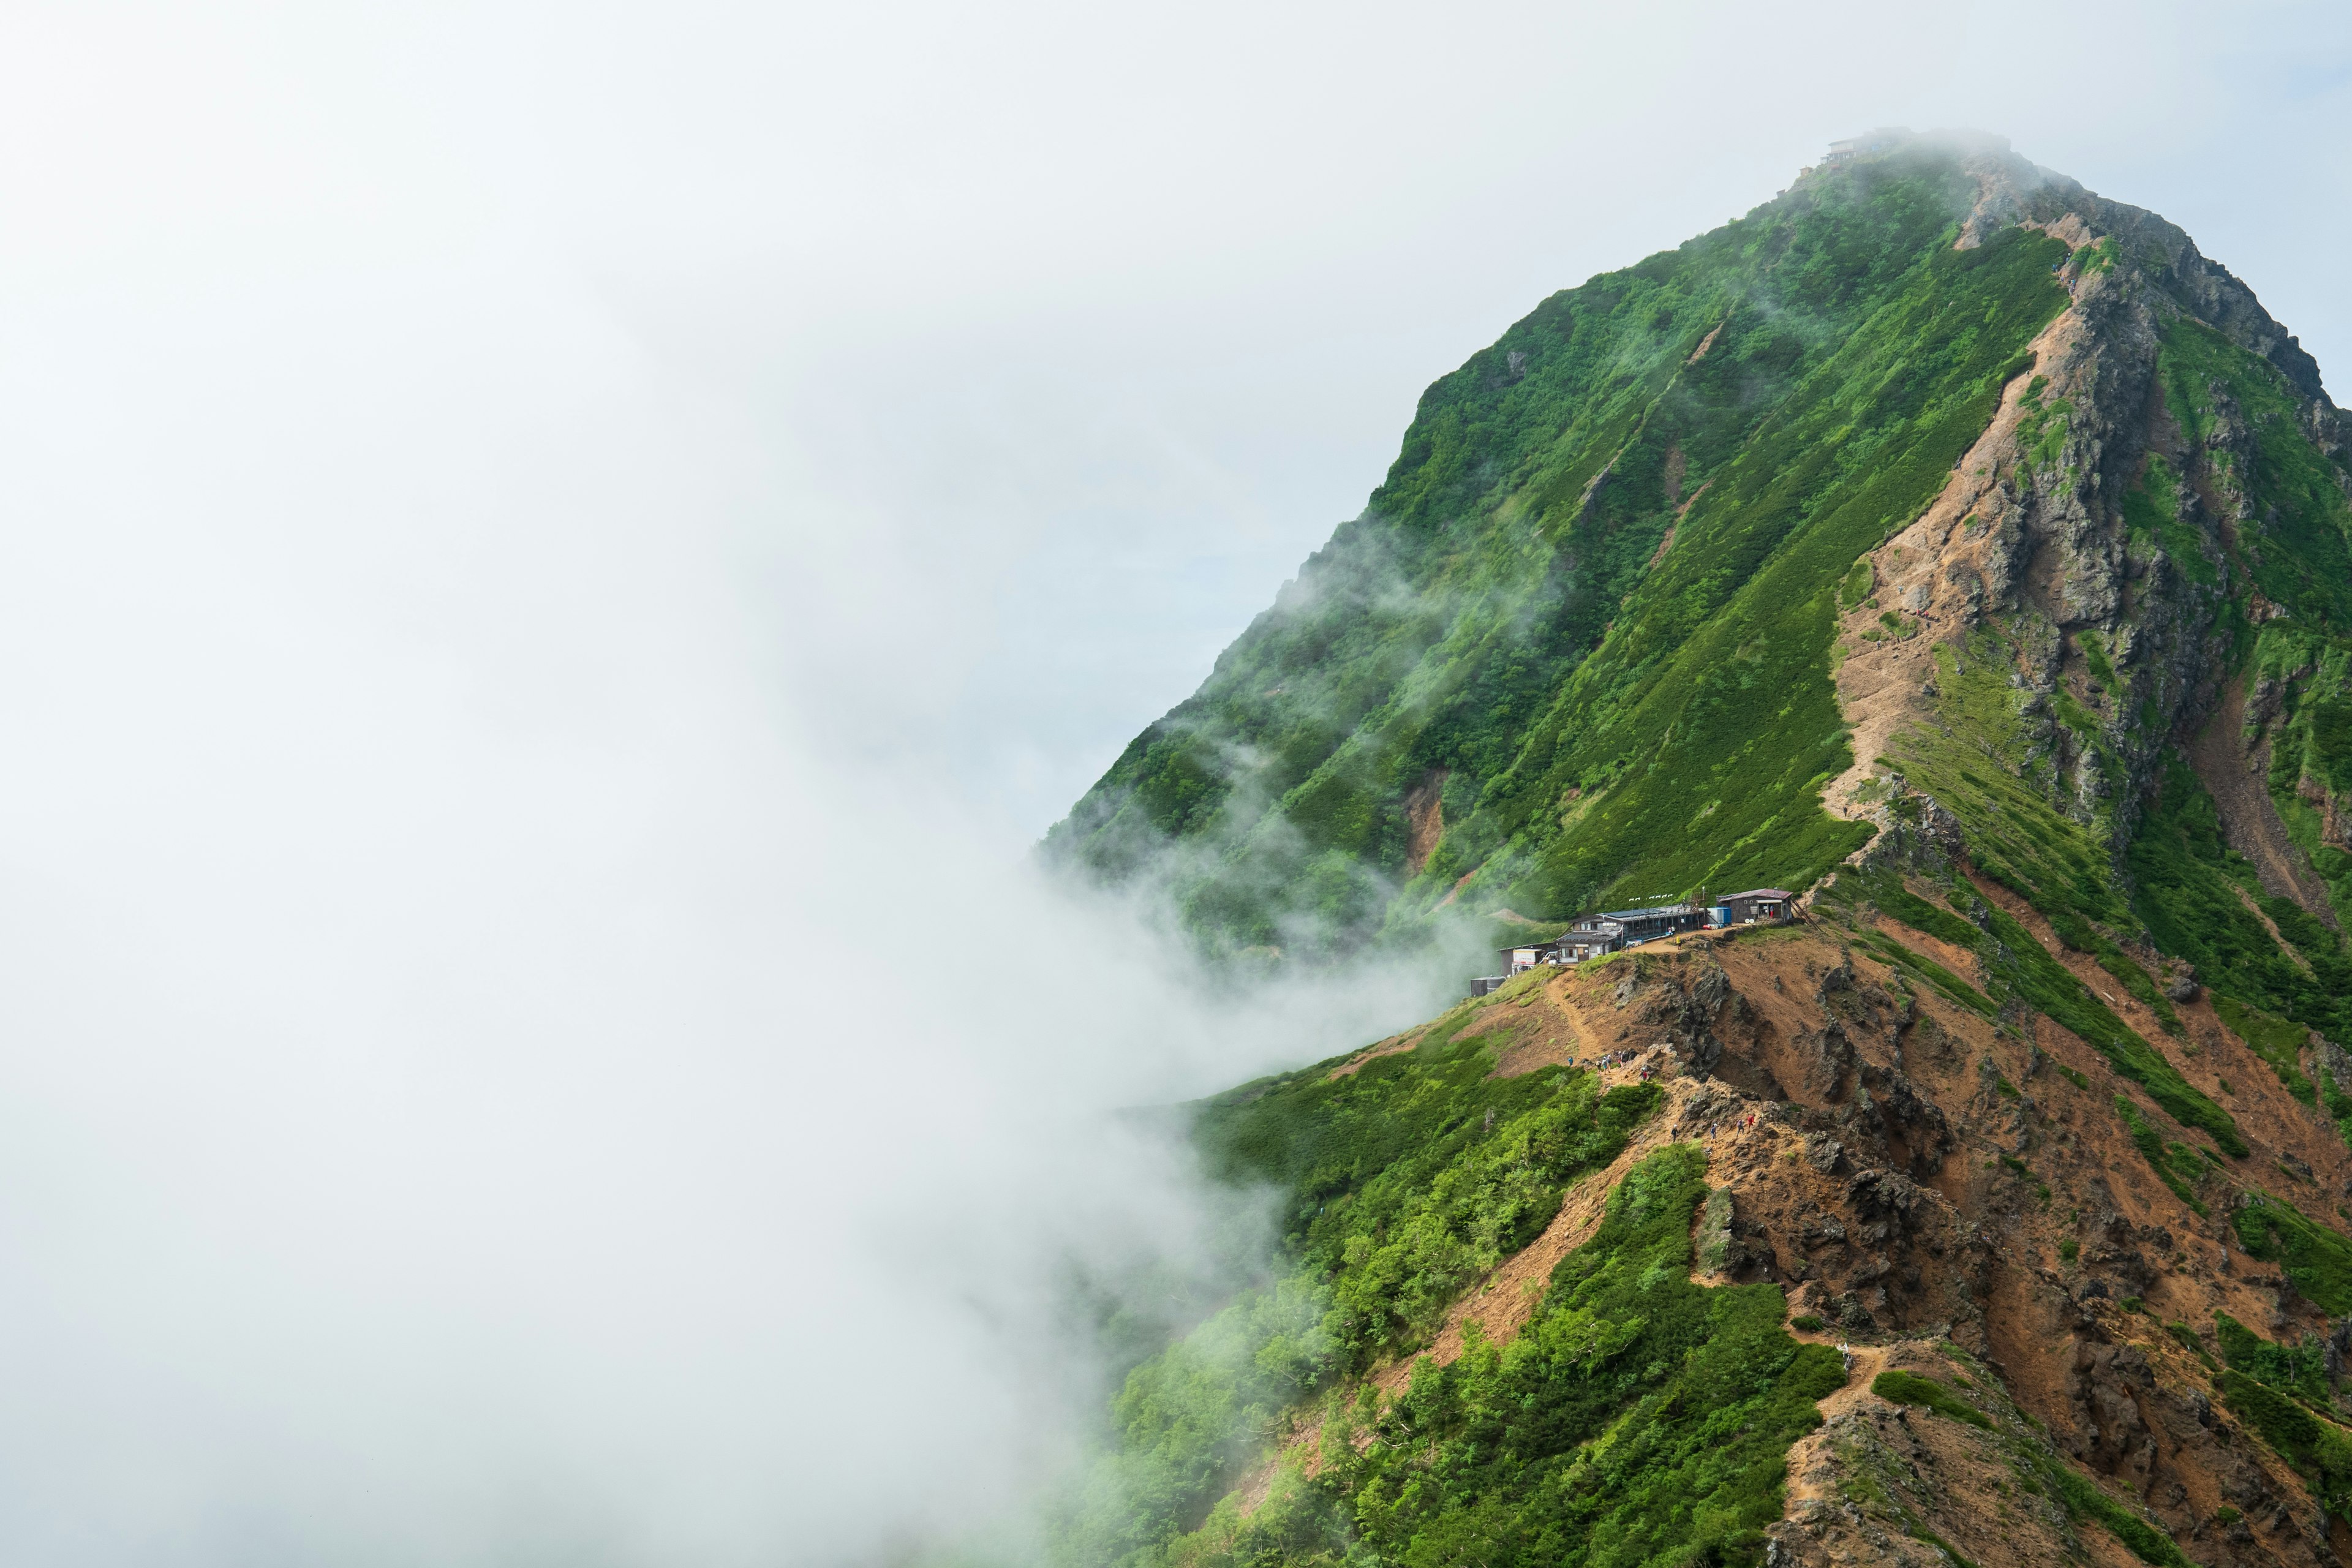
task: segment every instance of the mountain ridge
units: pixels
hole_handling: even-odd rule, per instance
[[[1158,892],[1211,953],[1306,963],[1437,942],[1465,909],[1516,931],[1631,893],[1768,882],[1808,890],[1792,923],[1681,936],[1568,968],[1540,967],[1385,1041],[1189,1107],[1192,1141],[1215,1181],[1272,1194],[1281,1232],[1273,1278],[1137,1363],[1112,1408],[1112,1444],[1056,1517],[1061,1558],[1143,1565],[1794,1564],[2319,1563],[2352,1553],[2352,433],[2301,345],[2178,226],[2030,164],[1992,138],[1882,136],[1727,227],[1554,297],[1425,395],[1387,480],[1173,712],[1144,733],[1046,842],[1060,866]]]
[[[1656,670],[1664,646],[1685,640],[1727,607],[1713,586],[1790,572],[1778,556],[1872,542],[1926,510],[1925,472],[1888,472],[1874,447],[1891,439],[1959,455],[2000,408],[1993,381],[2082,291],[2114,293],[2104,256],[2131,247],[2130,279],[2184,313],[2192,302],[2306,397],[2316,437],[2340,451],[2343,429],[2312,361],[2240,283],[2162,218],[2103,199],[1979,138],[1961,150],[1927,139],[1835,170],[1813,170],[1745,220],[1554,298],[1426,395],[1388,480],[1225,655],[1201,690],[1145,732],[1046,839],[1049,858],[1115,879],[1158,879],[1210,948],[1336,952],[1465,900],[1559,920],[1593,899],[1717,880],[1808,881],[1858,845],[1823,812],[1810,813],[1808,842],[1788,844],[1840,719],[1815,668],[1774,669],[1822,727],[1807,772],[1780,784],[1778,859],[1727,854],[1744,835],[1698,827],[1708,860],[1662,851],[1661,802],[1590,799],[1632,766],[1640,742],[1704,712],[1710,683],[1696,670]],[[1942,303],[1971,252],[2013,248],[2029,235],[2067,276],[2038,299],[2019,257],[1994,269],[2005,333],[1947,331],[1937,384],[1909,388],[1913,416],[1857,433],[1784,428],[1838,393],[1888,402],[1882,372],[1919,370],[1927,321],[1901,320],[1905,304]],[[1806,517],[1775,518],[1831,448],[1879,467]],[[1559,354],[1591,338],[1609,357],[1564,377],[1566,396],[1513,399]],[[1607,722],[1646,702],[1652,721],[1612,749]],[[1473,496],[1465,474],[1497,474],[1506,457],[1520,469]],[[2109,250],[2076,261],[2091,213]],[[1885,353],[1853,353],[1874,324]],[[1606,827],[1629,805],[1650,820]]]

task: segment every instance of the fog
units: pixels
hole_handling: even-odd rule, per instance
[[[1029,1497],[1071,1457],[1101,1390],[1059,1293],[1073,1267],[1215,1280],[1209,1235],[1230,1222],[1174,1152],[1108,1110],[1185,1098],[1373,1038],[1444,1000],[1427,974],[1362,972],[1237,998],[1204,984],[1136,912],[1039,886],[1025,850],[1140,725],[1172,703],[1381,476],[1420,390],[1546,294],[1745,211],[1837,137],[1876,123],[1979,124],[2108,195],[2163,210],[2249,281],[2331,372],[2352,357],[2342,287],[2352,34],[2334,8],[1979,7],[1930,24],[1847,7],[1213,8],[569,6],[173,7],[12,5],[0,34],[0,1558],[68,1563],[872,1563],[980,1528],[1017,1543]]]

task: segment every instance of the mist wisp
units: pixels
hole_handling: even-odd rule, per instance
[[[950,779],[876,742],[922,721],[921,659],[879,656],[947,620],[952,577],[780,478],[762,434],[613,334],[594,300],[493,255],[464,277],[215,279],[198,310],[176,289],[101,290],[18,315],[0,384],[0,689],[14,759],[0,782],[0,1557],[18,1562],[724,1563],[872,1562],[1018,1514],[1099,1420],[1105,1368],[1070,1329],[1069,1280],[1146,1279],[1178,1314],[1222,1289],[1233,1254],[1179,1147],[1117,1108],[1168,1102],[1356,1044],[1426,1010],[1429,975],[1357,973],[1238,999],[1190,979],[1184,960],[1118,904],[1076,902],[1028,871],[1026,836],[971,808]]]

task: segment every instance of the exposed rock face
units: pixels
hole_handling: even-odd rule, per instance
[[[2341,446],[2346,419],[2326,396],[2315,363],[2229,270],[2203,257],[2185,233],[2158,216],[2106,199],[2007,153],[1982,153],[1970,164],[1981,195],[1960,244],[1964,247],[2012,222],[2043,228],[2074,250],[2063,274],[2074,301],[2037,339],[1988,430],[1965,457],[1936,504],[1870,557],[1880,592],[1847,616],[1840,693],[1859,723],[1854,766],[1830,792],[1833,808],[1885,820],[1883,807],[1857,796],[1897,732],[1937,721],[1935,645],[1965,647],[1979,629],[1998,631],[2008,679],[2018,689],[2021,772],[2041,779],[2071,816],[2108,835],[2118,857],[2165,746],[2215,709],[2232,641],[2225,552],[2256,543],[2265,525],[2246,489],[2257,458],[2252,425],[2221,389],[2201,429],[2181,428],[2158,376],[2167,331],[2183,319],[2200,322],[2268,361],[2302,400],[2299,417],[2329,450]],[[2177,522],[2158,536],[2134,525],[2129,497],[2148,486],[2152,462],[2177,480]],[[1890,604],[1918,621],[1918,633],[1881,640],[1874,616]]]
[[[2102,237],[2116,237],[2140,269],[2188,310],[2267,358],[2306,397],[2325,400],[2318,363],[2264,310],[2252,292],[2223,266],[2202,256],[2187,233],[2154,213],[2097,196],[2078,183],[2008,152],[1988,148],[1971,155],[1968,167],[1979,183],[1979,197],[1958,243],[1973,247],[2002,226],[2030,223],[2044,227],[2076,247]]]
[[[1495,1008],[1495,1027],[1547,1046],[1511,1049],[1511,1071],[1611,1052],[1610,1076],[1662,1082],[1671,1103],[1626,1161],[1670,1139],[1704,1145],[1714,1185],[1693,1232],[1694,1264],[1715,1283],[1778,1283],[1801,1335],[1843,1343],[1855,1360],[1848,1387],[1823,1403],[1827,1425],[1791,1453],[1788,1513],[1770,1537],[1774,1563],[1941,1564],[1940,1541],[1980,1568],[2072,1560],[2118,1550],[2092,1518],[2052,1491],[2059,1472],[2088,1476],[2201,1563],[2318,1563],[2337,1559],[2309,1484],[2226,1400],[2211,1327],[2224,1312],[2283,1344],[2307,1335],[2339,1369],[2352,1346],[2352,1316],[2332,1320],[2276,1267],[2249,1258],[2229,1215],[2242,1205],[2352,1189],[2352,1151],[2194,996],[2180,996],[2182,1058],[2201,1081],[2234,1080],[2234,1106],[2252,1148],[2201,1186],[2201,1212],[2161,1183],[2114,1106],[2123,1081],[2096,1050],[2043,1016],[1972,1012],[1865,950],[1866,923],[1734,938],[1687,937],[1552,977]],[[1912,1370],[1967,1393],[1990,1422],[1982,1429],[1871,1394],[1879,1369]],[[1524,1296],[1475,1291],[1457,1312],[1501,1340],[1524,1318]],[[1907,823],[1882,852],[1960,875],[1926,832]],[[2087,984],[2105,972],[2052,945]],[[1443,1362],[1468,1342],[1455,1327],[1435,1347]],[[2315,1071],[2344,1065],[2316,1045],[2306,1058]],[[1968,979],[1986,981],[1981,964],[1946,952]],[[1921,931],[1886,926],[1911,944],[1933,941]]]

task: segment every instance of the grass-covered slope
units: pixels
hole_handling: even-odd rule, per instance
[[[2320,1339],[2352,1306],[2352,438],[2293,341],[2175,228],[2012,163],[1993,171],[1925,150],[1816,176],[1746,220],[1554,299],[1425,396],[1389,479],[1185,704],[1140,737],[1048,842],[1065,864],[1160,886],[1203,943],[1227,952],[1415,937],[1465,908],[1510,934],[1620,900],[1834,876],[1796,927],[1694,937],[1510,985],[1359,1057],[1249,1085],[1195,1108],[1194,1136],[1212,1177],[1273,1194],[1281,1240],[1265,1281],[1133,1366],[1087,1483],[1065,1500],[1054,1543],[1073,1564],[1752,1563],[1827,1568],[1885,1525],[1965,1563],[2082,1556],[2076,1526],[2095,1520],[2151,1564],[2228,1559],[2247,1521],[2352,1521],[2352,1391]],[[1954,1428],[2015,1478],[1974,1492],[1926,1464],[1905,1410]],[[1812,1333],[1895,1353],[1864,1396]],[[2126,1411],[2226,1412],[2151,1435]],[[1631,1081],[1603,1094],[1585,1069],[1603,1050]],[[1929,1370],[2023,1375],[2011,1395]]]
[[[1230,649],[1198,692],[1139,736],[1047,841],[1050,856],[1114,879],[1164,879],[1186,923],[1212,948],[1315,948],[1424,910],[1475,872],[1486,904],[1559,918],[1593,898],[1685,890],[1700,881],[1804,880],[1853,847],[1853,830],[1818,809],[1818,784],[1847,759],[1828,670],[1832,593],[1859,551],[1917,511],[1985,421],[2022,347],[2063,305],[2057,240],[2011,228],[1977,249],[1953,247],[1977,188],[1951,156],[1925,152],[1810,180],[1748,218],[1553,298],[1424,395],[1387,480]]]
[[[2160,1015],[1925,834],[1906,828],[1793,926],[1694,936],[1567,971],[1536,971],[1409,1034],[1202,1102],[1189,1119],[1206,1171],[1223,1184],[1268,1193],[1278,1239],[1268,1277],[1137,1363],[1112,1404],[1094,1465],[1064,1499],[1049,1541],[1054,1562],[1139,1568],[1484,1563],[1841,1563],[1900,1535],[1985,1563],[2084,1558],[2094,1523],[2152,1565],[2210,1562],[2216,1486],[2252,1516],[2352,1508],[2342,1436],[2352,1395],[2315,1338],[2352,1307],[2352,1247],[2326,1196],[2352,1183],[2352,1156],[2280,1076],[2255,1079],[2200,1000]],[[2202,1357],[2198,1324],[2271,1324],[2270,1348],[2220,1331],[2230,1364],[2155,1354],[2163,1335]],[[2210,1406],[2239,1425],[2177,1421],[2158,1467],[2124,1411],[2192,1412]],[[2287,1026],[2224,1008],[2250,1046]]]
[[[1498,859],[1486,873],[1533,907],[1568,909],[1646,886],[1678,890],[1782,879],[1801,886],[1860,844],[1867,831],[1822,812],[1819,788],[1851,761],[1829,668],[1835,591],[1859,553],[1923,510],[1990,417],[2003,384],[2024,368],[2020,352],[2066,300],[2049,272],[2065,252],[2058,243],[2012,228],[1975,250],[1933,246],[1845,343],[1785,402],[1684,520],[1674,550],[1630,597],[1617,629],[1571,680],[1485,807],[1432,863],[1427,892],[1464,861]],[[1578,812],[1570,828],[1550,814],[1572,795]]]
[[[1263,1448],[1284,1413],[1339,1380],[1425,1345],[1443,1311],[1466,1286],[1535,1237],[1559,1210],[1566,1183],[1612,1160],[1662,1097],[1646,1085],[1600,1091],[1591,1074],[1560,1069],[1498,1078],[1489,1008],[1464,1007],[1426,1033],[1413,1050],[1379,1057],[1336,1079],[1329,1063],[1233,1091],[1198,1108],[1196,1136],[1212,1173],[1233,1185],[1269,1185],[1279,1194],[1288,1232],[1278,1279],[1243,1296],[1131,1373],[1115,1402],[1108,1451],[1059,1521],[1058,1552],[1070,1563],[1155,1562],[1170,1539],[1193,1526]]]
[[[1748,1561],[1761,1556],[1764,1527],[1781,1516],[1784,1457],[1790,1444],[1822,1420],[1814,1402],[1847,1380],[1838,1352],[1789,1335],[1781,1290],[1768,1284],[1706,1289],[1690,1281],[1692,1221],[1706,1193],[1704,1155],[1689,1146],[1668,1146],[1635,1165],[1612,1194],[1599,1232],[1560,1262],[1536,1316],[1507,1347],[1479,1343],[1447,1366],[1420,1363],[1405,1393],[1384,1407],[1339,1412],[1326,1426],[1318,1474],[1296,1475],[1248,1519],[1229,1503],[1168,1552],[1169,1563],[1197,1565],[1478,1563],[1498,1568]]]
[[[1062,1516],[1056,1552],[1073,1563],[1217,1564],[1361,1562],[1625,1564],[1754,1558],[1780,1509],[1787,1445],[1820,1421],[1813,1402],[1846,1380],[1836,1352],[1790,1336],[1781,1290],[1768,1284],[1706,1289],[1691,1282],[1693,1223],[1707,1193],[1704,1154],[1671,1144],[1638,1163],[1610,1194],[1599,1230],[1560,1262],[1533,1318],[1507,1347],[1472,1337],[1466,1354],[1442,1367],[1423,1360],[1401,1394],[1386,1402],[1360,1374],[1423,1347],[1445,1306],[1550,1221],[1564,1182],[1611,1160],[1662,1097],[1649,1085],[1596,1093],[1591,1074],[1562,1070],[1497,1079],[1484,1036],[1457,1040],[1443,1024],[1413,1052],[1375,1058],[1337,1080],[1323,1067],[1203,1106],[1198,1136],[1227,1180],[1275,1182],[1291,1219],[1286,1277],[1243,1298],[1134,1372],[1115,1404],[1113,1447]],[[1318,1467],[1311,1477],[1291,1464],[1247,1516],[1227,1489],[1297,1410],[1328,1389]]]

